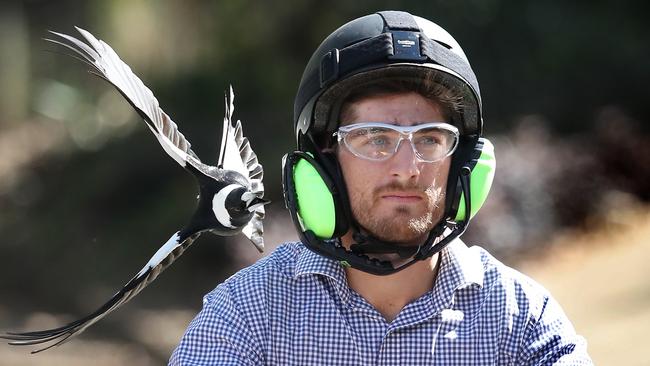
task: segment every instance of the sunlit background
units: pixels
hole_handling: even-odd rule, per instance
[[[112,87],[86,72],[85,64],[60,54],[63,50],[44,41],[50,29],[74,35],[76,24],[109,43],[151,89],[205,162],[217,161],[224,92],[231,82],[236,92],[235,113],[264,166],[267,195],[272,201],[265,223],[267,254],[280,242],[296,238],[281,198],[280,159],[292,146],[292,102],[305,64],[320,40],[346,21],[382,9],[403,9],[432,20],[449,30],[463,46],[480,81],[485,111],[485,133],[496,145],[498,172],[490,198],[464,237],[467,243],[484,246],[503,261],[529,274],[553,292],[588,343],[595,362],[604,365],[650,365],[647,331],[650,327],[650,201],[649,66],[649,6],[643,1],[589,2],[490,0],[458,1],[317,1],[289,2],[243,1],[0,1],[0,331],[37,329],[56,326],[91,312],[118,290],[193,213],[197,191],[193,179],[165,154],[143,123]],[[201,296],[241,268],[261,257],[243,237],[223,238],[205,235],[176,263],[138,297],[66,345],[32,357],[29,347],[15,348],[0,343],[0,365],[156,365],[165,363],[191,318],[201,308]]]

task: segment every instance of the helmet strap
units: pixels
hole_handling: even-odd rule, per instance
[[[462,185],[462,179],[463,171],[466,167],[466,165],[471,159],[474,148],[478,140],[478,135],[471,135],[469,136],[461,136],[459,142],[456,152],[452,156],[449,172],[446,190],[445,205],[445,217],[451,219],[455,218],[459,209],[461,193],[465,191]],[[469,192],[469,184],[467,189]]]
[[[385,241],[377,238],[372,235],[359,231],[355,224],[353,227],[353,236],[355,243],[350,246],[351,252],[358,254],[397,254],[400,258],[405,259],[416,256],[423,248],[428,246],[444,231],[445,225],[440,222],[435,228],[431,230],[424,242],[418,245],[403,245],[399,242]]]
[[[410,258],[414,259],[406,265],[409,265],[416,261],[425,259],[439,252],[456,238],[464,233],[469,223],[469,219],[457,223],[444,218],[431,230],[424,242],[419,245],[404,246],[397,242],[385,241],[377,238],[361,229],[355,219],[351,225],[353,232],[353,239],[357,242],[350,246],[351,251],[356,254],[386,254],[390,253],[399,255],[403,259]],[[466,167],[460,168],[459,183],[462,191],[466,197],[470,197],[469,193],[470,189],[470,169]],[[471,199],[466,199],[465,204],[466,213],[471,211]],[[448,228],[452,231],[449,234],[436,243],[436,239],[440,238]]]

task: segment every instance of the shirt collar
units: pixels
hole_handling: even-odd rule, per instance
[[[460,239],[456,239],[445,248],[441,253],[440,266],[437,278],[432,293],[432,300],[435,309],[440,310],[453,306],[454,294],[457,290],[475,285],[482,288],[484,279],[484,268],[479,251],[472,250],[465,245]]]
[[[480,256],[480,252],[469,248],[460,239],[456,239],[449,245],[447,250],[443,254],[441,261],[441,267],[448,266],[447,271],[452,273],[453,288],[457,289],[475,284],[482,288],[484,277],[484,267]]]
[[[440,266],[432,294],[435,307],[443,307],[450,303],[456,290],[474,285],[482,288],[484,279],[484,270],[479,251],[470,250],[460,239],[455,239],[441,253]],[[294,271],[294,278],[312,274],[324,276],[332,280],[343,301],[349,300],[350,293],[344,269],[337,261],[327,258],[308,249],[303,247],[297,259]]]
[[[484,276],[483,266],[479,252],[470,250],[460,239],[455,239],[441,254],[442,255],[439,273],[439,277],[446,277],[453,289],[455,289],[473,284],[477,284],[482,288]],[[329,277],[336,281],[346,282],[345,271],[338,262],[313,252],[304,246],[297,260],[294,272],[294,277],[310,274],[317,274]]]
[[[346,279],[345,272],[341,265],[336,261],[316,253],[310,250],[306,247],[303,247],[297,259],[294,271],[294,278],[295,278],[305,275],[314,274],[326,276],[338,282],[346,283]]]
[[[312,251],[305,247],[303,247],[297,259],[294,271],[294,279],[304,276],[311,275],[318,275],[326,277],[333,283],[335,288],[343,302],[347,303],[351,295],[347,282],[347,278],[344,269],[340,263],[332,259],[323,256]]]

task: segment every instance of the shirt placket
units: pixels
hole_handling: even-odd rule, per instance
[[[437,315],[431,303],[431,295],[428,293],[413,303],[409,304],[401,311],[396,319],[392,323],[388,325],[382,338],[377,357],[376,365],[418,365],[425,364],[432,359],[432,355],[416,351],[428,348],[429,340],[435,338],[436,329],[438,324]],[[428,346],[423,348],[423,344]]]

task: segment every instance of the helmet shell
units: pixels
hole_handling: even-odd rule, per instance
[[[338,116],[342,102],[352,89],[382,79],[411,79],[434,78],[436,82],[460,92],[462,97],[462,104],[458,115],[453,117],[451,122],[457,126],[463,135],[480,135],[482,131],[482,108],[478,83],[464,52],[456,40],[440,26],[426,19],[401,12],[387,12],[409,17],[412,25],[403,27],[387,22],[384,14],[377,13],[355,19],[338,28],[323,41],[311,57],[302,76],[294,106],[294,127],[299,148],[303,147],[301,143],[302,136],[334,132],[338,126]],[[401,43],[414,40],[418,53],[401,57],[397,51]],[[383,54],[374,46],[365,45],[379,38],[388,40],[388,54]],[[377,57],[364,57],[374,53]],[[435,52],[423,51],[434,48]],[[329,72],[333,65],[335,73]]]

